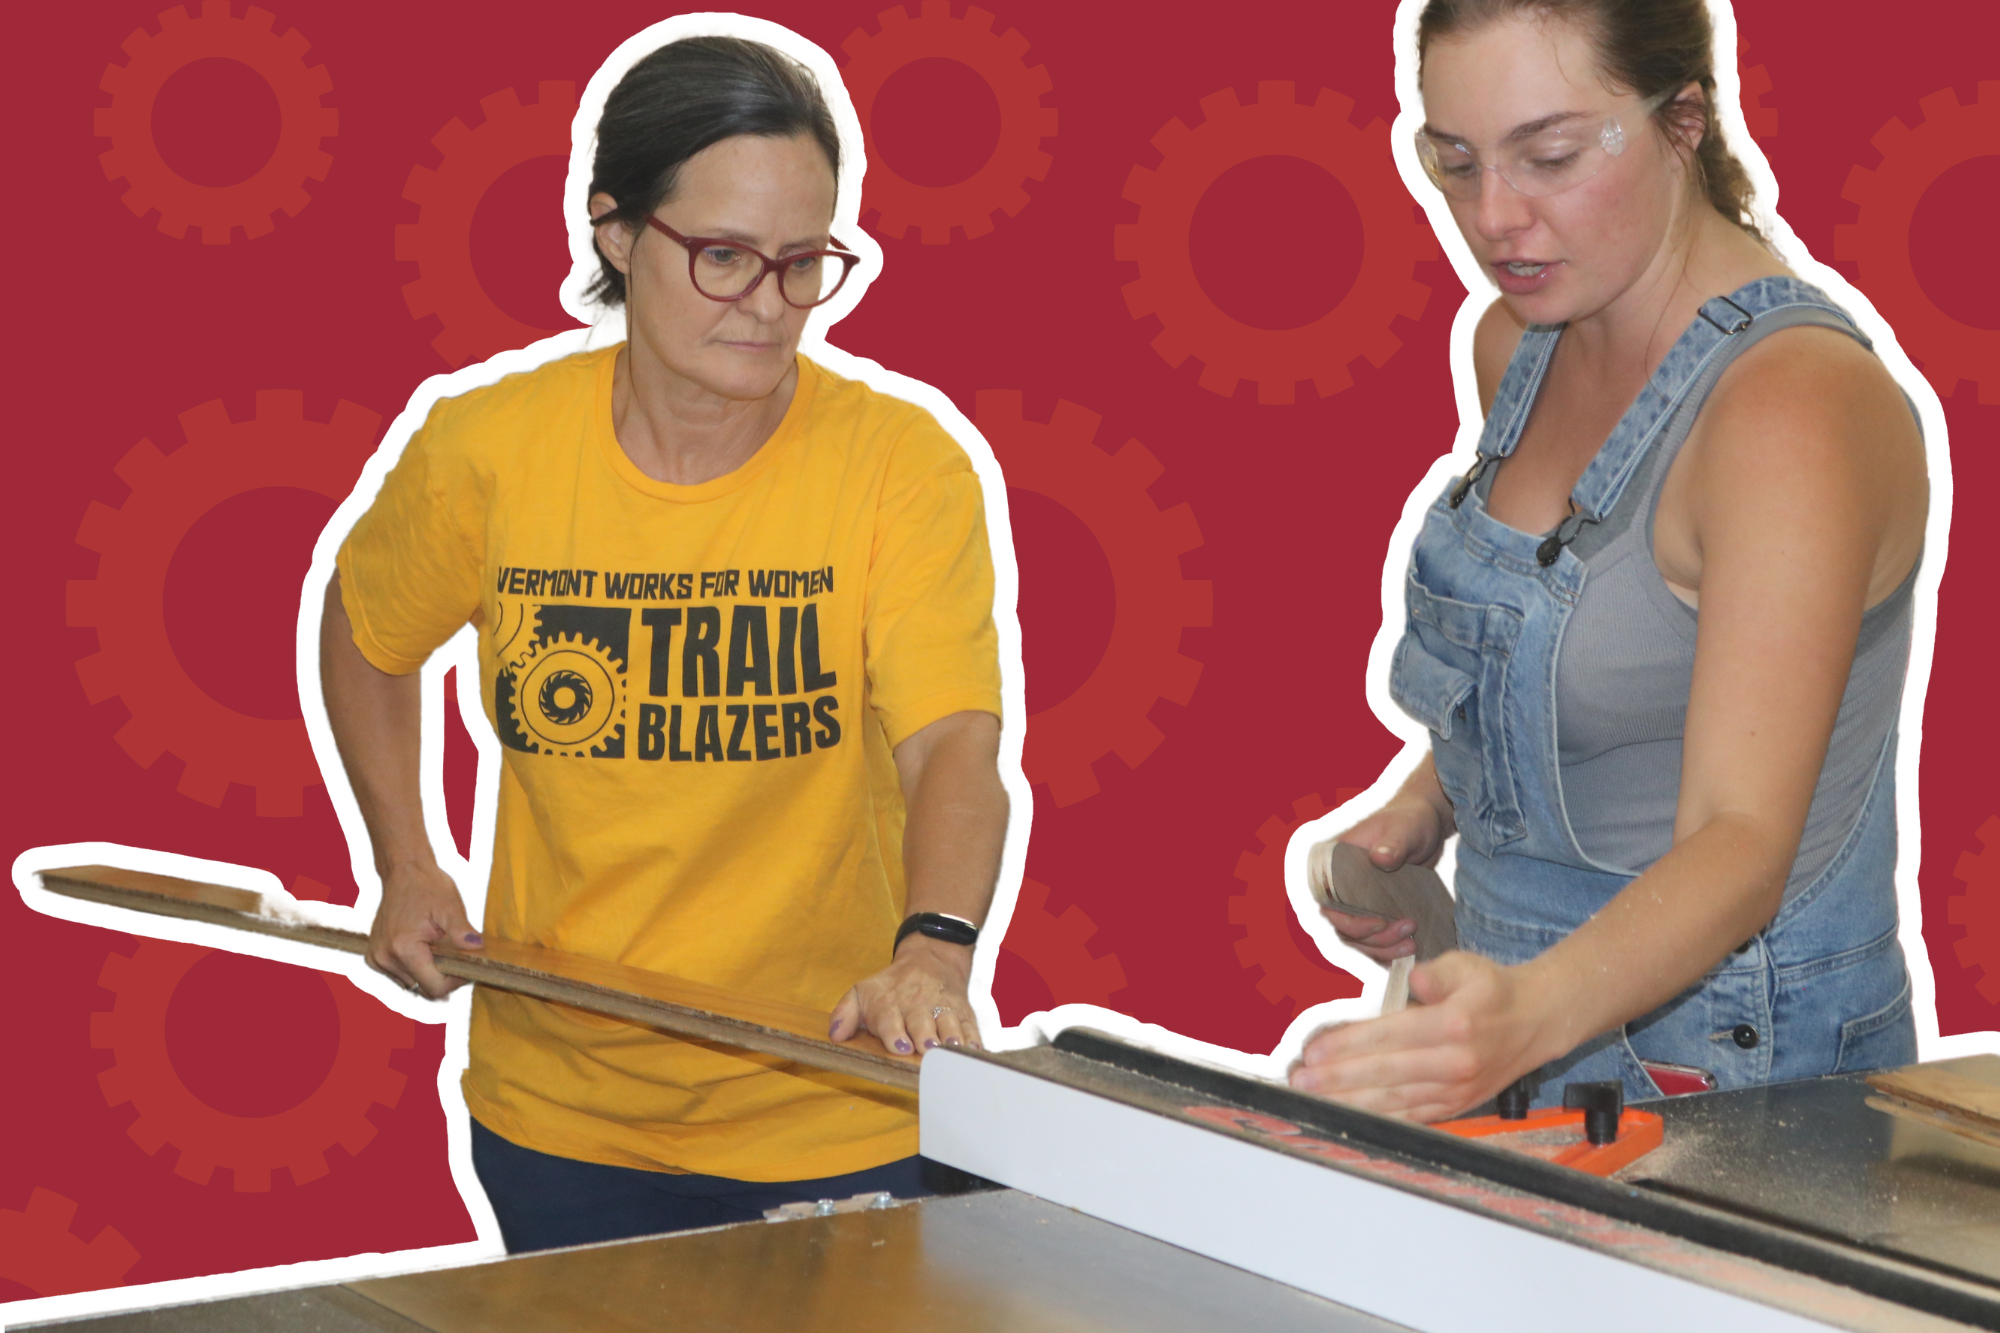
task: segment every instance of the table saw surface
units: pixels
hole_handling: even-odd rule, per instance
[[[480,1265],[74,1321],[61,1326],[82,1333],[531,1333],[784,1330],[788,1332],[1131,1333],[1253,1329],[1275,1333],[1386,1333],[1393,1325],[1312,1295],[1012,1190],[919,1200],[893,1209],[731,1227],[526,1256]]]
[[[1650,1326],[1677,1329],[1725,1293],[1724,1324],[1759,1309],[1758,1327],[1935,1328],[2000,1325],[2000,1148],[1875,1109],[1858,1075],[1651,1102],[1666,1121],[1666,1145],[1605,1181],[1371,1117],[1080,1030],[1026,1052],[926,1061],[926,1153],[1024,1188],[921,1200],[900,1207],[714,1229],[400,1276],[72,1321],[90,1332],[537,1333],[576,1329],[992,1330],[1378,1330],[1405,1324],[1442,1329],[1530,1328],[1577,1301],[1671,1303]],[[1464,1300],[1464,1284],[1517,1289],[1508,1301]],[[1453,1251],[1446,1233],[1478,1219],[1483,1227]],[[1457,1281],[1415,1280],[1443,1265]]]

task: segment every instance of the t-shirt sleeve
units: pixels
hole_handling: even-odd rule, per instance
[[[405,674],[419,669],[431,653],[474,617],[480,607],[483,561],[463,528],[471,511],[462,495],[454,506],[452,492],[469,490],[465,483],[453,486],[430,441],[430,423],[413,437],[372,504],[350,532],[337,554],[343,604],[352,625],[356,646],[370,663],[388,674]]]
[[[892,747],[931,723],[960,710],[1002,714],[997,637],[993,616],[994,578],[981,483],[956,443],[930,418],[912,427],[900,453],[923,464],[913,477],[891,481],[879,516],[866,605],[866,642],[871,701]]]

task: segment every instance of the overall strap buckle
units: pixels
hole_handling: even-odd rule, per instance
[[[1727,296],[1720,296],[1704,304],[1698,311],[1701,317],[1725,335],[1734,335],[1749,327],[1756,316]],[[1726,325],[1710,314],[1708,306],[1717,303],[1730,307],[1740,318],[1733,320],[1732,324]]]
[[[1572,499],[1573,512],[1562,521],[1542,542],[1537,549],[1536,558],[1539,565],[1546,567],[1555,563],[1564,548],[1574,541],[1585,525],[1600,522],[1602,517],[1576,508]]]
[[[1497,460],[1497,456],[1481,453],[1472,468],[1465,474],[1454,488],[1448,500],[1448,506],[1455,510],[1459,508],[1463,501],[1486,471]]]

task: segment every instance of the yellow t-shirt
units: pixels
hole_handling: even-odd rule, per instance
[[[343,598],[361,653],[384,672],[410,673],[468,620],[479,625],[484,706],[505,747],[485,932],[825,1010],[887,961],[906,898],[900,853],[904,811],[891,748],[927,724],[960,710],[1000,711],[992,572],[980,485],[964,453],[927,412],[800,359],[796,393],[777,432],[737,471],[692,487],[647,478],[618,446],[610,414],[616,347],[566,358],[437,404],[340,550]],[[574,1160],[765,1181],[812,1178],[866,1169],[916,1152],[915,1099],[869,1083],[481,987],[475,995],[465,1096],[476,1119],[515,1143]]]

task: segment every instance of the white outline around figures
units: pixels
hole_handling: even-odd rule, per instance
[[[1940,1036],[1936,1007],[1936,982],[1924,936],[1918,877],[1921,849],[1918,783],[1924,707],[1933,659],[1939,587],[1945,566],[1953,498],[1946,420],[1938,396],[1902,350],[1891,327],[1862,292],[1811,253],[1778,211],[1779,185],[1742,115],[1735,13],[1729,0],[1706,0],[1714,29],[1716,108],[1726,139],[1753,182],[1753,217],[1780,257],[1805,280],[1818,286],[1854,316],[1894,380],[1915,405],[1924,435],[1931,489],[1922,566],[1916,582],[1911,657],[1900,713],[1896,765],[1899,843],[1896,877],[1900,940],[1909,966],[1920,1059],[1933,1060],[2000,1050],[2000,1031]],[[1418,81],[1416,26],[1425,0],[1399,0],[1394,25],[1398,111],[1390,139],[1402,180],[1422,207],[1468,295],[1454,318],[1450,341],[1452,378],[1460,423],[1452,449],[1435,462],[1408,498],[1390,539],[1381,584],[1382,626],[1371,647],[1366,675],[1368,704],[1380,722],[1406,742],[1403,750],[1369,789],[1295,832],[1286,852],[1286,887],[1304,928],[1337,964],[1359,956],[1343,946],[1310,898],[1305,861],[1311,845],[1334,835],[1388,799],[1428,751],[1428,731],[1394,704],[1388,689],[1390,659],[1404,630],[1403,579],[1424,514],[1442,488],[1472,465],[1483,423],[1472,362],[1474,326],[1494,298],[1492,282],[1465,242],[1442,195],[1431,186],[1415,156],[1414,136],[1424,119]],[[1316,1006],[1297,1017],[1277,1049],[1293,1056],[1318,1026],[1376,1013],[1381,981],[1379,969],[1369,969],[1373,979],[1365,996]],[[1452,849],[1449,845],[1439,871],[1450,880]]]
[[[620,45],[590,80],[580,100],[563,200],[573,263],[560,291],[564,310],[589,325],[427,380],[418,388],[318,541],[297,621],[297,672],[302,710],[348,845],[360,897],[352,909],[302,902],[297,910],[326,923],[365,931],[380,897],[360,816],[331,741],[316,670],[320,604],[338,546],[435,402],[624,336],[623,314],[591,306],[582,295],[599,270],[585,209],[596,121],[611,87],[639,58],[667,42],[697,34],[728,34],[765,42],[799,59],[817,76],[835,116],[843,150],[835,228],[865,259],[852,280],[809,326],[800,349],[836,373],[926,408],[965,449],[981,479],[993,549],[1004,708],[1001,771],[1013,808],[996,896],[975,960],[971,1000],[991,1049],[1022,1049],[1075,1024],[1095,1027],[1177,1056],[1262,1078],[1281,1079],[1313,1030],[1379,1013],[1385,979],[1382,970],[1342,944],[1312,903],[1305,874],[1306,851],[1385,799],[1427,751],[1427,732],[1393,703],[1387,689],[1389,657],[1403,629],[1402,576],[1426,507],[1448,478],[1468,468],[1482,424],[1471,364],[1472,331],[1492,288],[1415,159],[1411,136],[1422,118],[1415,58],[1416,19],[1424,0],[1400,0],[1393,23],[1399,113],[1390,137],[1401,178],[1423,206],[1469,296],[1454,318],[1449,355],[1460,424],[1455,440],[1405,502],[1385,557],[1380,590],[1382,623],[1368,656],[1366,695],[1375,716],[1406,746],[1370,789],[1294,832],[1284,857],[1287,892],[1303,926],[1327,958],[1366,980],[1362,996],[1316,1005],[1296,1017],[1272,1052],[1259,1054],[1201,1042],[1095,1005],[1062,1005],[1004,1029],[990,994],[995,960],[1018,894],[1034,803],[1020,764],[1025,715],[1017,591],[1004,479],[985,440],[941,391],[829,345],[825,331],[859,303],[884,260],[880,245],[858,225],[865,154],[858,120],[831,56],[778,24],[732,14],[686,14],[649,27]],[[14,880],[28,906],[49,915],[115,930],[195,943],[342,974],[400,1014],[446,1025],[446,1052],[438,1072],[452,1171],[479,1240],[431,1249],[371,1254],[20,1302],[4,1308],[9,1322],[72,1317],[459,1264],[501,1255],[499,1231],[470,1163],[469,1117],[456,1085],[466,1064],[469,988],[440,1003],[413,997],[351,956],[222,927],[140,914],[54,895],[38,886],[36,870],[95,861],[228,884],[291,901],[272,874],[243,867],[102,842],[31,848],[14,861]],[[1941,1037],[1917,886],[1919,851],[1918,760],[1952,501],[1945,419],[1939,401],[1872,304],[1838,273],[1813,258],[1777,211],[1778,185],[1743,121],[1735,57],[1737,24],[1728,0],[1708,0],[1715,28],[1719,116],[1755,187],[1757,221],[1789,264],[1854,314],[1922,419],[1933,486],[1923,569],[1918,579],[1912,653],[1900,720],[1898,896],[1923,1059],[2000,1050],[2000,1032]],[[440,863],[461,886],[471,920],[480,921],[491,855],[501,748],[483,718],[475,635],[468,626],[423,667],[423,787],[429,836]],[[442,775],[444,707],[456,705],[479,750],[471,859],[459,856],[447,824]],[[443,676],[457,667],[457,699],[444,699]]]
[[[210,924],[156,916],[56,895],[40,886],[37,871],[81,863],[108,864],[247,888],[315,922],[366,932],[381,898],[364,825],[332,740],[317,674],[321,604],[338,548],[436,402],[624,337],[624,315],[586,302],[584,292],[600,271],[586,208],[598,120],[610,90],[639,59],[671,41],[698,35],[729,35],[763,42],[801,61],[817,78],[833,115],[843,151],[833,229],[864,259],[841,292],[810,320],[799,350],[832,372],[926,409],[966,452],[981,482],[995,577],[994,605],[1004,717],[998,766],[1012,809],[995,896],[974,962],[969,997],[983,1033],[1003,1033],[991,989],[996,956],[1018,894],[1032,818],[1033,798],[1020,764],[1026,712],[1017,615],[1018,582],[1003,474],[983,437],[942,391],[828,344],[825,331],[854,309],[883,265],[881,246],[858,223],[866,157],[860,124],[831,55],[778,24],[733,13],[684,14],[650,26],[618,46],[586,85],[575,120],[562,204],[573,264],[559,291],[564,310],[587,325],[427,380],[418,387],[318,539],[302,593],[295,643],[299,697],[311,741],[344,835],[359,896],[353,908],[295,900],[270,872],[102,841],[35,847],[15,858],[12,877],[27,906],[51,916],[128,933],[171,939],[340,974],[398,1013],[446,1028],[445,1054],[437,1072],[453,1177],[479,1235],[476,1241],[418,1250],[370,1254],[21,1301],[3,1308],[8,1323],[76,1317],[447,1266],[502,1256],[499,1228],[471,1164],[469,1116],[457,1083],[466,1066],[471,989],[462,987],[441,1003],[411,995],[352,955]],[[471,921],[481,921],[492,850],[502,747],[483,717],[475,632],[467,626],[422,667],[422,791],[429,839],[440,864],[460,886]],[[479,751],[470,859],[459,855],[447,821],[442,759],[446,706],[456,706]],[[1013,1028],[993,1044],[1032,1044],[1038,1034]],[[443,678],[457,668],[457,699],[444,699]]]

